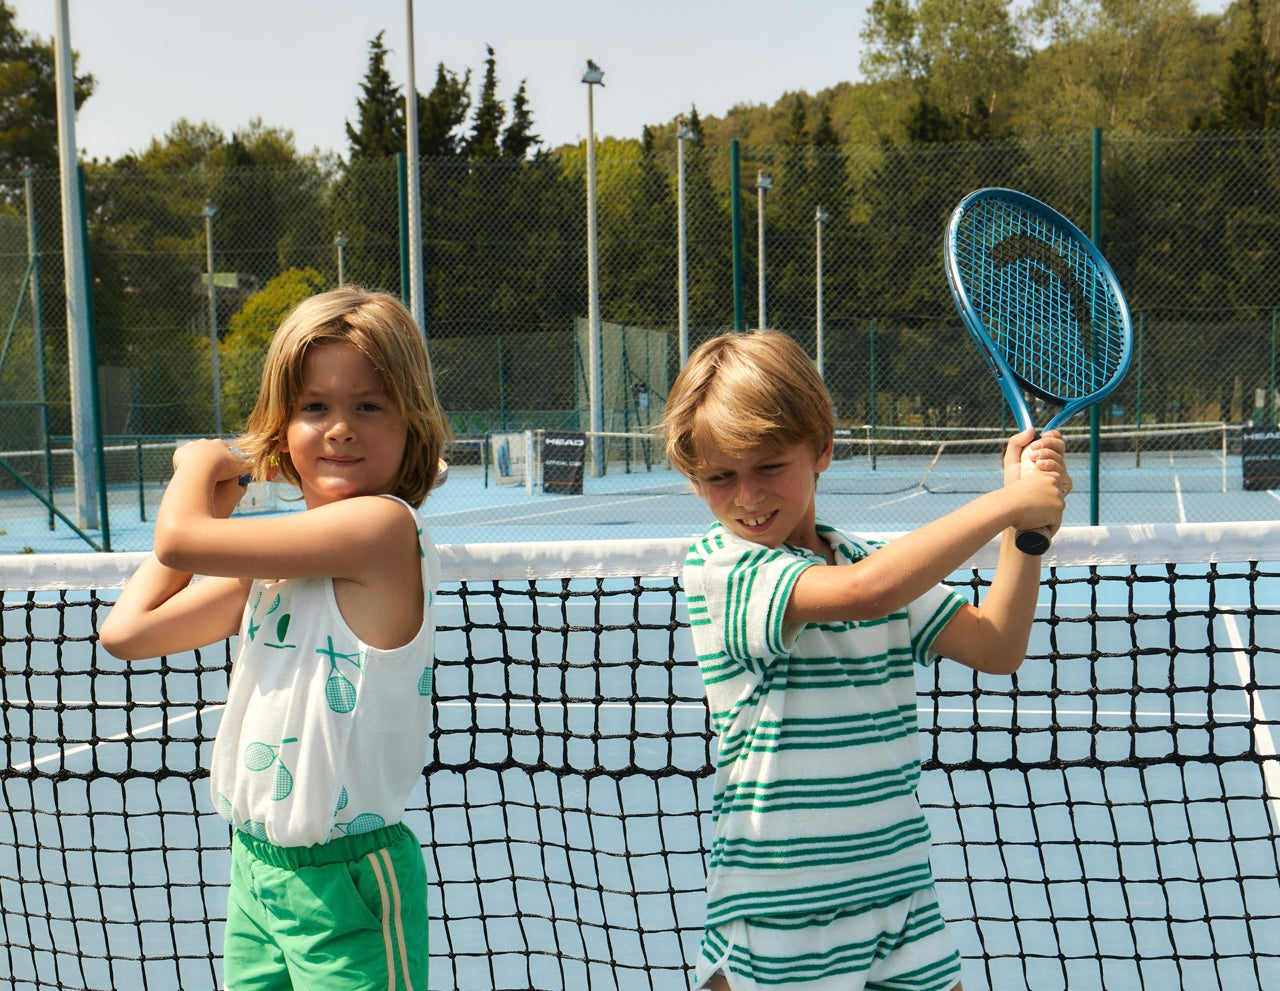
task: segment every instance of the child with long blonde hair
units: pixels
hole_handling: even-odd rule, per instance
[[[229,991],[299,988],[427,988],[427,893],[421,844],[403,820],[407,797],[418,781],[426,759],[434,638],[433,597],[439,571],[437,554],[418,510],[434,484],[449,430],[437,399],[422,334],[402,304],[387,294],[346,286],[306,299],[290,313],[273,336],[263,369],[262,388],[243,435],[230,445],[216,438],[185,444],[174,455],[174,473],[157,514],[153,550],[126,586],[99,632],[103,646],[118,658],[135,659],[194,649],[239,633],[239,646],[212,754],[211,789],[214,806],[232,828],[232,868],[224,948],[224,982]],[[278,476],[298,485],[306,510],[281,516],[231,517],[248,480]]]

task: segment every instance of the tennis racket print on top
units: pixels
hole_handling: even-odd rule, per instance
[[[985,188],[966,195],[952,212],[945,235],[944,260],[950,290],[967,330],[993,372],[1021,430],[1034,427],[1027,394],[1061,407],[1037,433],[1057,427],[1114,391],[1128,369],[1132,352],[1132,325],[1128,307],[1114,272],[1092,242],[1062,214],[1035,198],[1011,189]],[[1050,547],[1050,532],[1045,528],[1018,533],[1016,543],[1023,552],[1040,556]]]

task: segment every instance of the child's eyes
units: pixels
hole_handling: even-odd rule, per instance
[[[328,407],[326,403],[318,401],[310,401],[299,405],[299,411],[308,414],[316,414],[328,412]],[[354,408],[356,412],[369,414],[382,412],[385,407],[382,403],[371,401],[357,403]]]

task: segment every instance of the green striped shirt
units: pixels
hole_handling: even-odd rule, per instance
[[[920,774],[914,666],[932,662],[931,643],[965,600],[942,584],[900,611],[873,621],[788,625],[782,620],[793,586],[804,568],[826,564],[821,557],[791,546],[772,549],[746,541],[718,523],[689,549],[684,576],[692,634],[719,743],[713,807],[714,832],[708,868],[708,925],[720,925],[732,918],[818,912],[871,906],[897,900],[930,885],[929,831],[915,794]],[[833,547],[838,565],[848,565],[875,551],[876,543],[857,540],[819,522],[818,531]]]

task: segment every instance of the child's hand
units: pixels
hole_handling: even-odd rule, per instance
[[[1030,429],[1013,436],[1007,445],[1004,457],[1005,486],[1018,489],[1015,511],[1018,515],[1016,527],[1021,530],[1048,526],[1053,533],[1060,527],[1066,496],[1074,487],[1065,464],[1065,442],[1059,431],[1050,431],[1037,438]]]
[[[223,440],[207,439],[188,442],[175,449],[173,461],[175,475],[180,471],[187,475],[197,473],[212,486],[212,513],[217,518],[229,518],[245,493],[248,467],[243,458],[232,450]]]
[[[1033,431],[1029,430],[1015,435],[1009,440],[1004,456],[1005,484],[1011,484],[1021,477],[1023,467],[1034,463],[1040,470],[1054,472],[1058,477],[1063,496],[1071,492],[1073,485],[1066,468],[1065,457],[1065,441],[1059,431],[1051,430],[1036,438]]]
[[[216,518],[225,519],[231,516],[247,491],[247,483],[239,478],[221,480],[215,484],[213,494],[213,514]]]
[[[238,478],[249,470],[243,457],[235,453],[225,441],[214,439],[204,439],[187,442],[176,449],[172,460],[175,473],[180,470],[205,472],[214,482]]]

